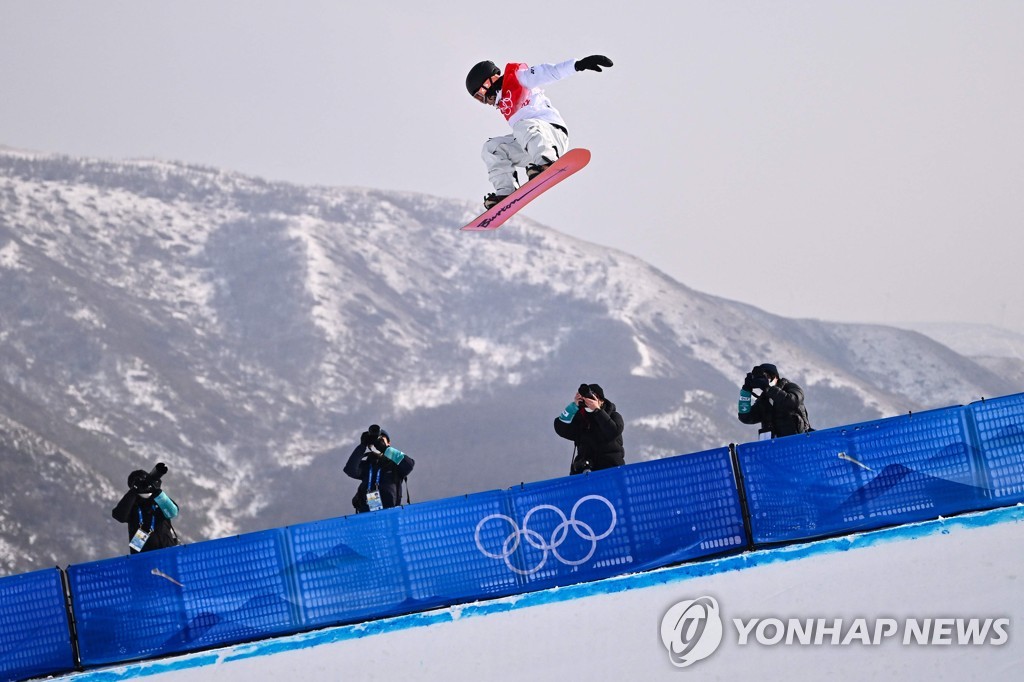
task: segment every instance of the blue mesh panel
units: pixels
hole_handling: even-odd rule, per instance
[[[73,670],[74,662],[60,573],[56,568],[0,578],[0,679],[9,680],[22,679]]]
[[[751,522],[751,533],[755,542],[768,543],[832,533],[832,520],[823,518],[840,505],[849,492],[860,485],[862,469],[849,460],[839,456],[847,454],[848,444],[844,431],[834,429],[810,434],[738,445],[737,449]],[[838,520],[849,522],[851,518]]]
[[[473,598],[498,596],[518,592],[522,583],[517,574],[507,569],[504,561],[489,557],[486,553],[501,555],[503,542],[509,531],[508,523],[495,515],[509,516],[509,499],[507,491],[493,491],[410,506],[400,518],[400,537],[402,552],[407,566],[412,598],[422,605],[438,605]]]
[[[70,566],[67,571],[77,626],[81,661],[86,665],[137,659],[165,653],[164,643],[171,634],[181,629],[185,622],[181,604],[181,589],[159,574],[175,576],[174,559],[182,548],[173,548]]]
[[[659,566],[745,547],[747,541],[738,492],[728,447],[652,461],[624,468],[622,474],[628,494],[626,504],[635,556],[641,568]]]
[[[737,451],[743,475],[755,543],[768,543],[809,538],[926,519],[984,506],[984,491],[970,451],[964,408],[957,407],[863,423],[855,426],[738,446]]]
[[[862,528],[921,520],[977,507],[983,498],[983,491],[976,487],[975,473],[971,457],[963,407],[955,407],[873,422],[858,428],[848,429],[853,457],[872,470],[861,469],[864,484],[843,503],[847,511],[858,510],[866,521]]]
[[[399,611],[398,607],[405,602],[408,591],[398,548],[398,517],[404,513],[402,507],[298,525],[288,529],[293,559],[287,570],[294,574],[301,598],[305,624],[319,626],[350,621],[371,615],[389,615]]]
[[[298,603],[283,566],[280,529],[68,567],[68,573],[73,596],[83,665],[142,658],[230,643],[299,629]]]
[[[501,546],[504,554],[511,553],[505,561],[506,569],[516,573],[530,590],[588,580],[628,571],[634,562],[623,504],[624,488],[619,469],[610,469],[589,474],[530,484],[510,489],[511,514],[502,529]]]
[[[284,529],[276,529],[185,546],[178,559],[179,581],[186,587],[182,591],[184,612],[188,621],[181,630],[168,640],[166,646],[178,650],[186,650],[296,631],[301,625],[299,599],[286,567],[286,535]]]
[[[968,408],[973,418],[977,434],[977,445],[981,453],[988,476],[991,498],[1002,504],[1024,501],[1024,393],[972,404]]]

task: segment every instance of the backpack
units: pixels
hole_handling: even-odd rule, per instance
[[[805,405],[801,403],[798,410],[793,414],[797,434],[814,432],[816,430],[811,427],[807,410]]]

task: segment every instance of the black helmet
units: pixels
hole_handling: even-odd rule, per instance
[[[490,79],[494,76],[500,75],[501,71],[492,61],[481,61],[472,67],[466,78],[466,88],[470,95],[476,96],[481,87]]]

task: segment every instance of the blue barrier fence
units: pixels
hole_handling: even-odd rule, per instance
[[[750,516],[750,532],[755,545],[795,541],[878,528],[1024,501],[1024,393],[972,404],[895,417],[780,439],[743,444],[735,447]]]
[[[142,659],[598,579],[755,547],[865,530],[1024,501],[1024,393],[993,400],[630,465],[609,470],[359,515],[332,519],[67,567],[66,576],[77,633],[77,663],[84,667]],[[60,570],[0,578],[0,679],[16,679],[71,670],[75,664]]]
[[[77,624],[81,663],[88,666],[163,655],[487,598],[604,578],[743,548],[747,540],[728,447],[711,451],[485,493],[323,521],[74,566],[67,570]]]

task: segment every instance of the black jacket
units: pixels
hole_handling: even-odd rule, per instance
[[[586,469],[597,470],[624,465],[623,429],[624,423],[613,402],[605,400],[600,410],[589,413],[582,408],[575,414],[571,422],[567,423],[558,418],[553,421],[556,434],[575,443],[577,451],[570,470],[571,474],[580,473]]]
[[[383,457],[367,451],[366,446],[359,444],[352,452],[343,470],[349,476],[360,481],[357,492],[352,501],[357,512],[366,512],[370,511],[366,501],[367,490],[379,490],[383,509],[400,505],[402,494],[402,483],[411,472],[415,464],[414,460],[406,454],[398,465]]]
[[[146,543],[141,551],[149,551],[178,545],[179,541],[167,515],[161,509],[154,497],[147,498],[139,495],[134,490],[129,490],[121,499],[112,511],[112,517],[119,522],[128,524],[129,543],[139,528],[141,519],[141,526],[148,532],[153,529]],[[177,517],[177,505],[170,500],[173,510],[171,518]],[[132,548],[129,553],[136,553]]]
[[[746,424],[761,424],[761,431],[771,431],[774,437],[780,437],[803,433],[811,429],[804,401],[803,390],[796,384],[781,377],[775,386],[770,386],[754,401],[748,413],[738,413],[739,420]]]

